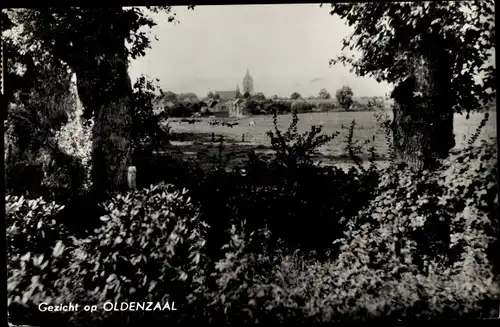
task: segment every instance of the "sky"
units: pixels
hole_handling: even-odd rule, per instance
[[[362,96],[383,96],[392,89],[387,83],[379,83],[369,77],[358,77],[349,72],[349,67],[337,66],[329,67],[329,60],[341,53],[342,39],[351,33],[352,29],[338,17],[329,15],[329,5],[320,8],[319,4],[274,4],[272,5],[238,5],[196,6],[194,10],[189,10],[185,7],[174,7],[179,24],[166,23],[166,14],[152,15],[159,24],[150,31],[160,40],[153,40],[146,56],[132,61],[129,71],[133,80],[143,74],[153,78],[158,78],[163,91],[171,91],[177,93],[194,92],[199,96],[205,96],[208,92],[235,90],[237,85],[242,89],[242,81],[247,69],[253,78],[255,92],[262,92],[269,97],[273,95],[288,96],[294,92],[299,92],[304,97],[317,95],[322,88],[326,88],[332,95],[345,84],[352,88],[355,97]]]

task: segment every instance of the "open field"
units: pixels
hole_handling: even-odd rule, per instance
[[[270,141],[266,133],[273,128],[273,117],[269,115],[247,117],[240,119],[225,119],[239,122],[235,127],[219,126],[212,126],[207,123],[211,118],[203,119],[195,124],[179,123],[179,119],[173,119],[169,121],[172,131],[180,134],[181,140],[172,143],[173,149],[180,155],[198,157],[201,161],[205,154],[210,157],[218,152],[218,143],[222,135],[225,145],[224,153],[232,152],[236,161],[244,159],[249,150],[253,149],[262,154],[271,154]],[[339,136],[331,142],[320,149],[320,155],[317,159],[326,164],[338,164],[349,165],[350,159],[345,151],[345,142],[351,122],[355,119],[356,123],[354,138],[362,142],[368,140],[374,145],[380,158],[381,164],[387,159],[388,148],[384,131],[380,128],[373,112],[326,112],[322,113],[307,113],[299,114],[298,132],[305,132],[313,125],[322,125],[324,133],[340,132]],[[463,147],[477,128],[484,115],[483,113],[470,114],[469,120],[465,115],[455,115],[455,130],[456,148]],[[481,138],[490,137],[496,137],[496,112],[490,112],[490,117],[481,134]],[[290,123],[292,115],[278,115],[278,123],[281,130],[286,130]],[[385,111],[389,117],[393,114],[389,111]],[[212,133],[216,141],[213,142]],[[250,126],[251,121],[256,123]]]

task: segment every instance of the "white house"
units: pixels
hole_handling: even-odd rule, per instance
[[[242,105],[242,101],[241,99],[237,99],[233,101],[228,101],[227,105],[228,107],[228,113],[230,117],[242,117],[243,115]]]

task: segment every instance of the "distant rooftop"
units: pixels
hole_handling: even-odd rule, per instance
[[[236,99],[236,97],[237,93],[235,89],[235,91],[217,91],[216,90],[215,95],[219,95],[221,100],[232,100]]]

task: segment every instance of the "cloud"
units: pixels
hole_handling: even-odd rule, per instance
[[[326,78],[320,77],[315,77],[317,78],[313,78],[310,82],[311,83],[316,83],[324,80]]]

